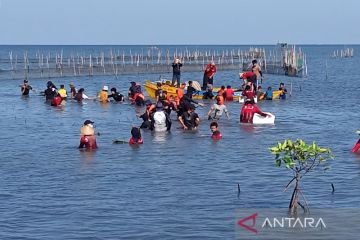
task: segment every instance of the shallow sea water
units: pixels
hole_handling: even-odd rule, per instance
[[[274,158],[268,151],[269,147],[286,138],[301,138],[309,142],[316,141],[319,145],[331,148],[337,157],[331,164],[332,170],[326,173],[311,174],[304,179],[303,188],[311,206],[327,208],[355,207],[360,204],[360,154],[352,154],[350,150],[357,139],[356,130],[360,128],[359,111],[360,73],[354,70],[360,68],[360,61],[358,55],[350,59],[331,59],[327,56],[340,46],[303,46],[304,51],[308,53],[309,78],[303,79],[266,74],[263,87],[275,86],[284,81],[289,92],[292,81],[292,96],[283,101],[278,100],[259,103],[260,109],[276,115],[275,126],[245,126],[239,124],[240,103],[235,102],[227,104],[231,114],[231,120],[221,119],[219,123],[223,137],[222,141],[214,142],[210,139],[209,121],[204,117],[212,102],[204,101],[205,107],[196,109],[202,121],[199,130],[194,133],[184,133],[173,115],[173,126],[170,134],[155,134],[143,131],[144,144],[139,147],[132,147],[127,144],[112,144],[112,140],[118,138],[128,140],[131,126],[142,124],[134,115],[145,111],[128,104],[101,104],[96,101],[89,101],[83,104],[69,101],[62,107],[52,107],[44,103],[44,98],[33,92],[28,98],[21,98],[18,86],[22,80],[2,80],[0,91],[0,147],[0,239],[231,239],[235,237],[236,208],[287,208],[291,192],[282,192],[283,188],[291,177],[291,172],[274,166]],[[57,85],[74,81],[77,87],[84,87],[89,95],[95,95],[104,84],[117,87],[124,94],[131,81],[158,80],[159,74],[135,74],[116,77],[92,77],[52,79]],[[79,129],[86,118],[95,121],[96,129],[102,134],[96,138],[100,148],[95,151],[78,151]],[[229,84],[236,87],[239,83],[237,71],[217,72],[214,85]],[[30,84],[37,89],[44,90],[47,79],[30,79]],[[202,73],[182,73],[182,79],[201,79]],[[337,190],[331,194],[331,182]],[[326,80],[325,57],[328,65]],[[238,183],[242,191],[238,197]],[[360,46],[354,46],[356,53]]]

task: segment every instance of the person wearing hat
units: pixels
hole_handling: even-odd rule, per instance
[[[172,123],[168,113],[164,111],[164,107],[162,102],[159,101],[156,105],[156,110],[152,117],[151,118],[151,130],[155,130],[155,132],[161,132],[170,131]]]
[[[47,84],[47,88],[44,92],[46,99],[46,101],[52,101],[57,95],[57,89],[55,85],[50,81],[48,81]]]
[[[108,98],[108,86],[104,85],[106,86],[103,86],[103,88],[99,95],[99,101],[103,103],[107,103],[109,101]]]
[[[69,85],[70,87],[71,98],[75,98],[76,94],[77,94],[77,90],[74,84],[74,83],[71,82]]]
[[[131,132],[132,137],[130,138],[129,143],[131,145],[139,144],[143,144],[143,140],[142,138],[140,129],[137,127],[132,127]]]
[[[80,130],[80,134],[81,138],[80,139],[80,143],[79,148],[94,149],[98,148],[97,147],[96,139],[95,135],[95,131],[93,125],[94,122],[90,120],[86,120]]]
[[[352,152],[355,153],[360,149],[360,137],[359,139],[352,149]],[[360,135],[360,131],[359,129],[356,133]]]
[[[204,73],[203,79],[203,83],[202,90],[206,90],[208,84],[214,85],[213,84],[213,78],[215,74],[217,71],[216,65],[215,65],[214,61],[211,61],[206,67]]]
[[[173,64],[172,62],[173,73],[172,82],[172,86],[175,86],[175,82],[178,89],[180,86],[180,80],[181,74],[181,70],[180,70],[183,65],[180,60],[181,59],[175,58]]]
[[[255,113],[256,113],[264,117],[269,116],[265,113],[263,113],[255,103],[253,98],[249,99],[246,99],[246,100],[241,110],[240,117],[240,122],[243,123],[253,123],[253,118]]]
[[[191,103],[188,107],[186,112],[185,112],[178,118],[180,122],[184,129],[185,130],[196,130],[200,122],[200,119],[198,115],[195,111],[195,106],[192,104]]]
[[[124,96],[122,94],[118,93],[116,88],[114,87],[112,88],[111,89],[111,93],[108,97],[108,98],[112,98],[117,102],[123,102],[124,100]]]
[[[23,85],[21,85],[21,91],[23,96],[28,96],[30,91],[31,89],[32,91],[32,87],[28,84],[28,80],[26,78],[23,82]]]

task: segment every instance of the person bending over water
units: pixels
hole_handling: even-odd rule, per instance
[[[240,117],[240,122],[243,123],[253,123],[253,118],[255,113],[260,114],[260,115],[265,117],[268,116],[267,114],[262,112],[254,102],[253,99],[247,99],[244,104],[241,110]]]
[[[168,113],[163,109],[163,104],[159,101],[156,105],[156,111],[153,115],[151,119],[151,130],[155,130],[155,132],[161,132],[170,131],[172,123]]]
[[[200,122],[200,119],[198,115],[195,111],[195,106],[192,104],[191,103],[186,112],[185,112],[178,118],[180,122],[184,129],[185,130],[196,130]]]

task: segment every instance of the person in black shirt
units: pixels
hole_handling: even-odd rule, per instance
[[[185,130],[196,130],[196,129],[200,122],[200,119],[197,113],[195,113],[195,106],[192,104],[191,103],[186,112],[183,113],[179,118],[179,120]]]
[[[29,95],[29,91],[33,89],[32,88],[28,83],[28,81],[26,78],[23,83],[23,85],[21,85],[21,91],[23,96],[27,96]]]
[[[172,64],[173,70],[173,72],[172,85],[175,86],[175,81],[177,84],[176,83],[178,89],[180,86],[180,76],[181,74],[180,69],[183,65],[182,64],[178,58],[176,58]]]
[[[56,97],[57,93],[57,89],[55,85],[50,81],[48,81],[47,84],[47,88],[44,92],[46,99],[46,101],[52,100]]]
[[[124,100],[124,96],[122,94],[118,93],[116,88],[111,88],[111,95],[108,96],[108,98],[112,98],[111,97],[117,102],[123,102]]]
[[[193,94],[197,92],[197,90],[192,86],[193,82],[191,81],[188,82],[189,86],[188,84],[186,95],[190,98],[192,98]]]
[[[160,87],[163,85],[159,82],[157,84],[157,90],[155,92],[156,102],[160,102],[159,101],[164,104],[165,104],[166,97],[166,93],[168,93]]]

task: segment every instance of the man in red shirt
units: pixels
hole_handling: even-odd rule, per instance
[[[228,101],[233,101],[234,90],[232,89],[230,85],[228,85],[226,90],[225,91],[225,100]]]
[[[213,78],[217,70],[216,67],[215,63],[213,61],[207,65],[204,72],[203,83],[202,90],[206,90],[208,84],[214,85],[213,84]]]
[[[255,113],[259,114],[262,116],[266,117],[268,115],[265,113],[263,113],[253,101],[253,100],[248,99],[244,104],[241,110],[240,117],[240,122],[243,123],[253,123],[253,117]]]
[[[254,85],[254,89],[256,89],[256,75],[252,72],[243,72],[245,73],[240,73],[240,78],[241,78],[245,81],[245,85],[246,84],[250,82]]]
[[[256,95],[254,91],[253,91],[249,85],[246,85],[245,89],[242,93],[242,96],[246,97],[246,99],[251,99],[256,97]]]

